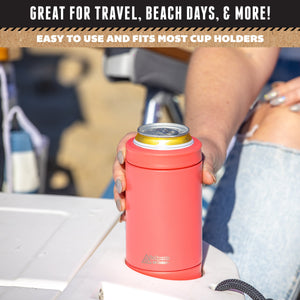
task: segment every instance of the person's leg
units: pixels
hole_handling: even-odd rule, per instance
[[[300,280],[300,151],[290,149],[267,143],[251,141],[236,144],[227,161],[225,173],[220,182],[208,211],[203,231],[203,239],[228,254],[236,264],[239,270],[241,279],[251,284],[268,298],[279,299],[294,299]]]

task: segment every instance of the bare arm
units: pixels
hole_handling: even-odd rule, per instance
[[[243,120],[250,106],[271,73],[276,62],[278,54],[278,49],[262,48],[257,49],[253,48],[242,49],[234,48],[201,48],[196,50],[192,57],[189,68],[186,89],[186,124],[190,127],[192,135],[197,137],[202,141],[205,158],[203,177],[203,183],[210,184],[214,181],[214,174],[222,164],[225,158],[227,147],[230,140]],[[114,190],[114,196],[118,209],[121,211],[125,210],[125,192],[126,185],[124,164],[125,156],[125,142],[135,134],[131,133],[123,138],[120,142],[117,149],[118,154],[116,157],[113,169],[113,176],[116,183]]]
[[[199,48],[194,53],[191,59],[187,78],[186,91],[186,114],[185,116],[186,124],[190,127],[192,135],[197,137],[203,142],[203,151],[206,157],[204,177],[204,182],[209,184],[214,181],[213,175],[221,166],[224,161],[227,147],[232,137],[236,132],[239,126],[244,119],[251,105],[270,75],[274,67],[277,60],[279,50],[276,48]]]

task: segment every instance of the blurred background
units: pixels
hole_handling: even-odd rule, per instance
[[[136,130],[141,123],[145,95],[146,91],[143,86],[126,82],[109,82],[104,75],[102,62],[103,56],[103,49],[77,48],[57,48],[53,49],[43,48],[36,49],[21,49],[21,56],[14,62],[18,95],[18,101],[27,116],[39,130],[50,138],[50,143],[46,189],[46,193],[53,194],[75,195],[90,197],[100,197],[105,190],[112,177],[112,166],[118,142],[125,133]],[[182,96],[179,102],[183,102]]]

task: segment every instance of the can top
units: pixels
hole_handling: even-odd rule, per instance
[[[152,137],[176,137],[185,135],[189,133],[189,128],[186,126],[181,124],[171,123],[153,123],[151,124],[147,124],[143,125],[138,128],[138,133],[139,133],[145,136]]]
[[[148,149],[165,150],[180,149],[193,145],[193,139],[189,133],[189,129],[186,125],[171,123],[155,123],[143,125],[138,128],[138,132],[134,140],[134,142],[137,146]]]

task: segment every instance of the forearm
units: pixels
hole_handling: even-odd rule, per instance
[[[208,138],[214,141],[222,152],[225,154],[228,144],[248,112],[249,108],[255,99],[270,75],[277,59],[278,53],[278,49],[262,48],[257,49],[251,48],[246,49],[232,48],[198,48],[192,56],[189,68],[186,87],[186,105],[185,122],[190,128],[193,135],[201,138]]]

